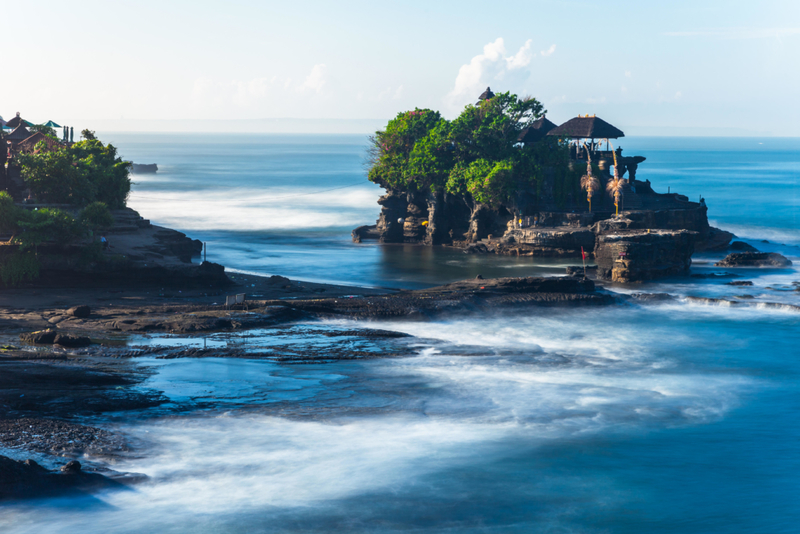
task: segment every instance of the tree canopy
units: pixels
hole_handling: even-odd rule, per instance
[[[84,206],[97,201],[105,203],[110,209],[124,208],[131,184],[129,176],[130,164],[118,157],[116,148],[112,144],[105,145],[98,139],[89,139],[52,151],[46,150],[42,143],[36,147],[42,149],[33,154],[20,154],[19,159],[22,175],[26,184],[35,196],[44,202],[69,204]]]
[[[429,109],[418,109],[401,113],[371,138],[369,179],[388,190],[447,192],[471,196],[475,201],[490,205],[502,204],[512,199],[517,191],[538,185],[544,166],[567,166],[566,147],[555,138],[546,138],[532,145],[520,145],[517,140],[521,132],[546,113],[543,106],[536,98],[520,98],[506,91],[475,105],[468,105],[456,119],[448,121],[437,112]]]

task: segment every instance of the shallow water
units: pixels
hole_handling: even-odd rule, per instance
[[[163,391],[172,404],[134,416],[110,417],[106,424],[149,446],[147,456],[121,459],[112,468],[148,474],[149,481],[128,491],[102,493],[92,498],[52,500],[0,507],[3,532],[296,532],[300,531],[569,532],[795,532],[800,519],[800,454],[796,446],[800,437],[800,312],[760,307],[759,301],[800,305],[791,282],[800,280],[797,213],[798,140],[628,140],[623,142],[626,152],[647,155],[639,176],[691,195],[702,194],[721,228],[737,226],[759,249],[779,251],[797,261],[791,269],[735,271],[754,287],[729,287],[730,278],[687,278],[615,289],[624,292],[670,292],[679,298],[664,304],[576,310],[526,309],[503,314],[445,317],[429,322],[329,322],[298,325],[274,336],[269,330],[191,338],[164,335],[130,338],[131,345],[243,347],[255,353],[280,344],[334,351],[337,343],[360,343],[359,349],[404,353],[405,357],[290,366],[263,359],[137,359],[157,371],[141,387]],[[210,241],[210,258],[243,270],[322,280],[410,287],[482,274],[555,274],[564,267],[553,261],[466,256],[442,249],[349,244],[349,229],[377,217],[375,188],[361,186],[324,193],[341,200],[332,208],[314,195],[266,201],[267,195],[306,193],[359,180],[360,137],[251,138],[248,143],[202,138],[166,150],[153,141],[170,136],[118,136],[124,154],[141,163],[162,162],[164,173],[138,183],[131,204],[156,222],[176,226]],[[415,337],[386,341],[325,337],[323,331],[366,326],[408,333]],[[147,191],[191,195],[207,203],[145,200]],[[720,254],[696,255],[695,275],[723,272],[711,264]],[[293,221],[318,221],[302,230],[287,230],[275,219],[282,208]],[[222,178],[248,193],[246,202],[219,195]],[[741,305],[697,303],[691,296],[741,301]],[[236,158],[220,158],[227,144],[236,144]],[[332,212],[349,226],[323,225]]]

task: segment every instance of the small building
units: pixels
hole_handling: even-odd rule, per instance
[[[552,130],[557,126],[545,117],[543,117],[533,122],[529,127],[522,130],[517,140],[518,142],[526,144],[534,143],[542,139]]]
[[[14,146],[14,150],[20,153],[35,153],[37,144],[43,141],[47,147],[47,151],[53,151],[64,146],[58,141],[40,132],[36,132]]]
[[[624,133],[622,131],[598,117],[586,115],[574,118],[549,131],[548,135],[564,138],[579,139],[614,139],[624,137]]]
[[[478,98],[478,100],[477,104],[481,104],[481,101],[489,100],[492,98],[494,98],[495,94],[491,91],[490,87],[487,87],[486,91],[483,92]]]
[[[29,127],[34,125],[27,120],[22,119],[19,112],[17,112],[15,117],[6,122],[6,127],[9,128],[15,129],[20,126],[25,126]]]
[[[6,136],[5,139],[7,141],[13,146],[23,141],[32,135],[30,131],[22,124],[18,124],[11,133]]]

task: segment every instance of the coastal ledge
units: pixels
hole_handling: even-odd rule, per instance
[[[357,319],[382,318],[400,318],[425,319],[442,313],[480,311],[521,306],[589,306],[608,305],[618,301],[612,294],[597,291],[593,282],[587,278],[565,277],[554,277],[546,278],[525,277],[519,278],[471,279],[422,290],[402,291],[389,295],[359,296],[348,298],[325,298],[285,301],[267,301],[260,303],[269,306],[282,306],[320,317],[345,317]]]

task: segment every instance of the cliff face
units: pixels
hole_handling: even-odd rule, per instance
[[[491,253],[524,256],[565,257],[581,258],[581,251],[596,256],[599,278],[623,282],[639,281],[686,273],[694,250],[714,250],[726,247],[733,234],[709,227],[706,204],[693,202],[678,194],[657,194],[644,182],[637,182],[638,194],[631,189],[622,203],[630,208],[617,215],[608,209],[607,195],[598,196],[594,212],[580,209],[559,211],[548,194],[542,193],[537,202],[531,202],[532,192],[523,192],[519,195],[521,208],[491,208],[459,195],[390,191],[380,198],[381,214],[375,226],[357,228],[353,233],[353,240],[376,239],[383,243],[408,243],[460,246],[470,253]]]
[[[201,287],[226,285],[230,283],[221,265],[208,262],[192,263],[192,258],[202,253],[203,243],[177,231],[153,225],[131,209],[113,211],[114,225],[102,234],[107,238],[109,245],[107,249],[92,248],[90,240],[68,244],[46,243],[37,247],[37,256],[40,266],[40,278],[33,283],[44,286],[62,286],[70,284],[87,285],[105,285],[154,284],[172,287]],[[0,250],[0,261],[18,251],[18,245],[1,245]]]
[[[661,277],[686,274],[690,268],[695,242],[699,233],[686,230],[624,230],[616,232],[598,235],[594,253],[598,268],[598,277],[616,282],[639,282]]]

